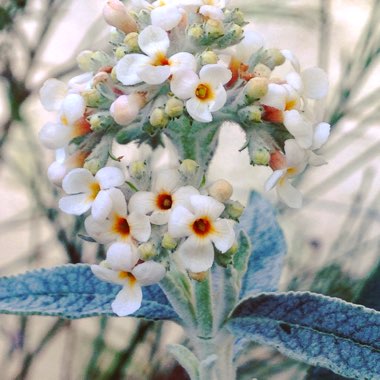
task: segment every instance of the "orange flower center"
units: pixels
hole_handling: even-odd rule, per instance
[[[170,64],[169,60],[168,59],[165,55],[164,53],[160,52],[156,54],[152,63],[153,66],[166,66]]]
[[[123,218],[124,217],[117,216],[115,219],[112,229],[114,232],[122,236],[123,237],[128,237],[130,233],[130,227],[128,223],[127,219]]]
[[[132,273],[124,271],[120,271],[118,274],[118,277],[122,280],[129,280],[130,285],[131,285],[135,284],[137,280],[136,279],[134,275]]]
[[[210,233],[211,231],[212,233],[213,228],[211,223],[207,217],[202,217],[195,220],[192,225],[192,228],[195,234],[200,237],[204,237]]]
[[[210,85],[208,84],[203,83],[199,84],[195,91],[195,93],[196,97],[202,101],[205,101],[210,100],[214,98],[214,94]]]
[[[166,193],[162,193],[158,195],[156,199],[156,204],[159,209],[163,210],[167,210],[171,208],[173,203],[172,196],[169,194]]]

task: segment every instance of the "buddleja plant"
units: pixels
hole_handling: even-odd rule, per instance
[[[183,327],[192,346],[171,345],[169,349],[193,380],[236,379],[234,358],[248,340],[270,345],[292,358],[330,369],[339,374],[359,379],[380,379],[380,314],[373,310],[309,292],[276,292],[285,253],[285,242],[271,206],[256,193],[252,193],[247,207],[231,199],[234,187],[224,179],[208,182],[208,165],[216,149],[219,129],[224,121],[238,122],[245,134],[251,164],[269,166],[273,171],[266,184],[267,191],[275,187],[280,198],[291,207],[301,207],[302,197],[289,180],[310,165],[324,165],[324,159],[315,152],[327,141],[331,125],[316,120],[312,111],[314,102],[327,96],[327,75],[319,68],[302,69],[291,51],[266,48],[260,35],[243,28],[246,24],[241,10],[225,8],[225,1],[179,0],[150,2],[134,0],[125,5],[118,0],[109,0],[104,9],[105,21],[114,27],[111,36],[112,53],[85,51],[78,56],[79,67],[85,72],[66,83],[49,79],[40,90],[41,100],[47,110],[57,112],[56,121],[45,124],[40,133],[41,142],[48,148],[56,150],[56,160],[48,169],[49,179],[66,193],[58,204],[62,211],[75,215],[86,214],[84,239],[106,245],[106,259],[97,265],[68,265],[0,279],[0,308],[2,313],[53,315],[70,319],[102,315],[174,321]],[[112,152],[114,139],[121,145],[133,142],[149,144],[153,149],[170,141],[177,147],[178,161],[152,172],[152,161],[134,161],[126,168]],[[280,76],[278,66],[288,68],[288,75]]]

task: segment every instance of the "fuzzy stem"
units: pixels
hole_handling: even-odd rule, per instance
[[[207,276],[203,281],[195,281],[194,285],[194,289],[196,306],[196,311],[198,330],[198,336],[203,338],[207,338],[212,337],[213,331],[213,310],[212,303],[210,281],[210,277],[208,273]]]

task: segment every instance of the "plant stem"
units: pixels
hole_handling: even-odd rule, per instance
[[[202,281],[194,281],[194,291],[195,295],[196,311],[197,321],[198,329],[197,327],[198,336],[202,338],[208,338],[212,337],[213,333],[213,311],[211,295],[210,280],[210,276],[211,275],[207,274],[207,278]]]

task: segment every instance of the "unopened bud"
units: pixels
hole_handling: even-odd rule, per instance
[[[144,178],[147,174],[148,172],[146,163],[143,161],[133,161],[129,166],[129,172],[131,176],[132,177],[138,179],[138,180]]]
[[[170,250],[174,250],[177,246],[177,242],[169,233],[165,233],[163,236],[161,244],[163,248]]]
[[[101,96],[99,92],[95,89],[90,89],[92,90],[83,91],[81,94],[85,101],[87,107],[97,107],[101,98]]]
[[[177,98],[170,98],[167,102],[165,106],[165,112],[170,118],[178,117],[183,114],[184,105],[183,101]]]
[[[276,170],[283,169],[285,166],[286,168],[286,158],[284,154],[279,150],[276,150],[270,154],[269,166],[275,171]]]
[[[229,20],[230,20],[236,24],[237,24],[240,26],[244,26],[242,25],[246,24],[245,17],[244,13],[240,10],[236,8],[232,10],[230,15],[228,15]]]
[[[125,126],[129,124],[137,117],[140,110],[144,103],[144,97],[137,93],[127,95],[122,95],[117,98],[112,104],[110,108],[110,112],[116,123],[120,125]]]
[[[84,162],[83,168],[89,170],[94,176],[102,167],[100,160],[97,158],[90,158]]]
[[[189,159],[186,159],[182,161],[179,167],[179,172],[185,176],[185,177],[189,177],[193,176],[198,172],[199,166],[197,162],[193,160]]]
[[[256,77],[249,80],[245,88],[245,93],[247,97],[250,102],[257,100],[261,98],[267,93],[268,89],[268,79],[263,77]]]
[[[202,53],[200,57],[201,59],[201,63],[202,65],[211,64],[216,64],[218,61],[218,57],[216,53],[212,51],[209,50]]]
[[[119,60],[125,56],[127,52],[127,50],[122,46],[118,46],[115,51],[114,54],[115,58],[118,60]]]
[[[225,211],[228,216],[232,219],[234,220],[238,220],[242,214],[245,208],[239,201],[232,201],[227,203]]]
[[[271,76],[271,69],[267,66],[261,63],[258,63],[254,68],[253,73],[255,77],[259,77],[268,78]]]
[[[219,20],[212,19],[208,19],[205,25],[205,33],[206,33],[208,37],[215,38],[217,38],[224,35],[224,30],[223,23]]]
[[[152,112],[149,118],[149,120],[150,124],[154,127],[161,128],[167,127],[165,126],[167,125],[169,120],[167,115],[162,108],[155,108]]]
[[[233,192],[233,188],[231,184],[227,181],[223,179],[218,179],[220,180],[216,180],[213,184],[209,186],[208,191],[210,196],[211,196],[220,202],[224,203],[225,202],[230,198]]]
[[[121,1],[117,0],[108,0],[106,4],[103,9],[103,15],[106,22],[110,25],[115,27],[119,29],[125,33],[133,32],[137,30],[137,24],[133,18],[128,12],[125,6]]]
[[[267,61],[266,64],[270,67],[274,68],[274,67],[282,65],[285,61],[285,57],[284,56],[279,49],[273,48],[266,50],[267,57]]]
[[[107,82],[108,78],[109,78],[109,74],[103,71],[99,72],[93,77],[93,85],[96,86],[97,84]]]
[[[245,107],[240,110],[239,110],[238,114],[241,120],[247,123],[256,122],[260,122],[262,118],[263,107],[262,106],[254,105],[250,105],[252,106]]]
[[[194,25],[190,25],[187,31],[187,35],[191,38],[197,40],[201,39],[203,36],[204,32],[200,24],[192,24]]]
[[[128,52],[135,52],[139,51],[138,37],[138,33],[136,32],[132,32],[127,34],[124,40],[124,44],[125,44],[128,50]]]
[[[243,29],[240,25],[236,24],[233,24],[228,30],[228,34],[231,35],[232,39],[237,41],[241,39],[243,36]]]
[[[200,272],[196,273],[194,272],[188,271],[188,274],[190,278],[198,282],[202,282],[206,280],[208,276],[208,271]]]
[[[142,260],[146,261],[150,260],[158,254],[157,250],[154,244],[149,242],[148,242],[141,244],[138,248],[138,252]]]
[[[91,128],[91,130],[96,131],[98,131],[102,129],[101,122],[102,124],[102,119],[99,115],[95,114],[91,116],[90,115],[89,121]]]
[[[81,70],[86,71],[92,71],[93,69],[93,64],[92,59],[93,51],[87,50],[85,50],[78,54],[78,55],[76,59],[78,65]]]
[[[264,148],[260,148],[253,152],[251,159],[251,164],[256,165],[263,165],[265,166],[269,164],[270,158],[270,154],[268,150]]]

